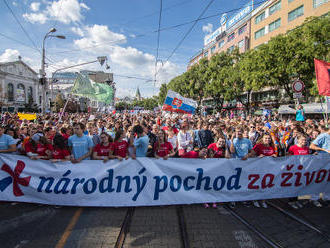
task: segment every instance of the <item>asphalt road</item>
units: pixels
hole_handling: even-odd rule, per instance
[[[37,248],[54,247],[58,248],[69,247],[150,247],[193,247],[204,248],[222,247],[229,248],[233,247],[244,248],[271,247],[318,247],[330,247],[330,207],[317,208],[308,204],[303,209],[295,210],[287,206],[286,202],[274,200],[269,202],[275,205],[265,209],[252,207],[246,207],[239,204],[232,210],[224,204],[215,209],[211,208],[206,209],[199,205],[128,208],[103,208],[57,207],[45,205],[18,203],[0,202],[0,248],[18,248],[22,247]],[[294,216],[308,224],[303,224],[293,218]],[[291,215],[280,211],[273,206],[278,207]]]

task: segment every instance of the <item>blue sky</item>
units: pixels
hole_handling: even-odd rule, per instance
[[[41,0],[5,0],[29,35],[25,34],[5,4],[4,0],[0,0],[0,62],[17,60],[18,55],[22,56],[23,60],[38,72],[41,59],[40,50],[42,39],[49,29],[54,27],[58,30],[56,34],[65,35],[67,39],[63,40],[52,38],[46,40],[46,55],[48,59],[47,75],[50,76],[52,72],[58,68],[94,60],[98,56],[104,55],[108,57],[110,68],[109,72],[114,72],[114,79],[117,84],[118,96],[134,95],[137,87],[139,86],[142,96],[150,96],[158,91],[160,84],[169,82],[171,78],[184,72],[190,57],[202,48],[204,36],[209,32],[218,28],[221,13],[242,7],[249,0],[215,0],[202,17],[218,14],[218,16],[199,21],[182,44],[166,64],[158,63],[156,89],[153,82],[125,78],[116,76],[116,74],[150,79],[154,78],[157,41],[157,34],[160,4],[160,0]],[[161,28],[169,27],[195,20],[211,0],[162,0],[163,7],[161,23]],[[164,63],[184,35],[194,23],[191,23],[160,32],[159,53],[158,58]],[[78,69],[104,70],[99,65],[94,64]],[[4,35],[17,41],[14,41],[4,37]]]

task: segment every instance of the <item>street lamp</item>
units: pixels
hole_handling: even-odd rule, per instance
[[[45,68],[45,40],[50,37],[53,37],[61,39],[65,39],[66,37],[62,35],[53,35],[51,34],[57,31],[55,28],[53,28],[49,30],[49,31],[44,37],[42,45],[42,54],[41,69],[40,73],[41,75],[42,93],[42,111],[43,115],[45,113],[46,105],[46,94],[47,86]]]

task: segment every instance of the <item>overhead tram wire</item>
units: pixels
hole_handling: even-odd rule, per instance
[[[23,31],[25,35],[26,35],[33,45],[39,52],[41,55],[41,51],[40,50],[36,45],[27,32],[19,20],[16,16],[15,14],[9,5],[6,0],[3,0],[5,4],[9,10],[16,21],[19,25]]]
[[[238,11],[244,8],[245,7],[241,7],[239,8],[233,9],[215,14],[185,22],[167,27],[162,28],[161,27],[160,32],[170,30],[193,23],[196,21],[198,22],[199,21],[204,20],[223,15],[224,14]],[[106,42],[100,43],[95,45],[89,46],[83,48],[66,50],[58,51],[55,53],[64,53],[79,52],[83,50],[87,50],[104,45],[109,44],[115,43],[114,44],[119,42],[126,41],[126,38],[122,38],[124,39],[113,40]],[[159,30],[155,30],[141,34],[135,36],[134,39],[144,37],[150,34],[157,33],[158,31]],[[254,2],[254,6],[257,6],[268,1],[269,0],[263,0],[263,1],[255,3]]]
[[[33,44],[34,48],[34,49],[38,51],[40,55],[42,55],[41,51],[29,35],[28,33],[23,26],[20,21],[17,17],[12,9],[9,5],[7,1],[5,0],[3,0],[3,1],[16,21],[19,25],[24,33],[31,42]],[[47,60],[53,63],[56,63],[50,59],[46,57]],[[2,36],[4,36],[3,34]]]
[[[155,86],[157,74],[156,71],[157,73],[157,67],[159,52],[160,35],[161,18],[162,16],[162,0],[160,0],[160,7],[159,16],[157,38],[157,44],[156,53],[155,64],[154,83],[154,88]]]

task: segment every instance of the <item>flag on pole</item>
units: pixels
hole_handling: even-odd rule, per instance
[[[197,107],[197,102],[191,99],[183,97],[179,94],[173,91],[169,90],[168,91],[163,107],[163,110],[166,111],[177,112],[189,114],[194,114]]]
[[[330,63],[326,62],[327,61],[318,60],[314,58],[315,70],[317,82],[318,85],[319,95],[328,96],[330,96]]]
[[[85,97],[108,104],[110,104],[113,97],[113,88],[110,86],[106,84],[100,83],[94,83],[90,80],[88,76],[85,76],[81,74],[78,74],[71,92],[74,95]]]

